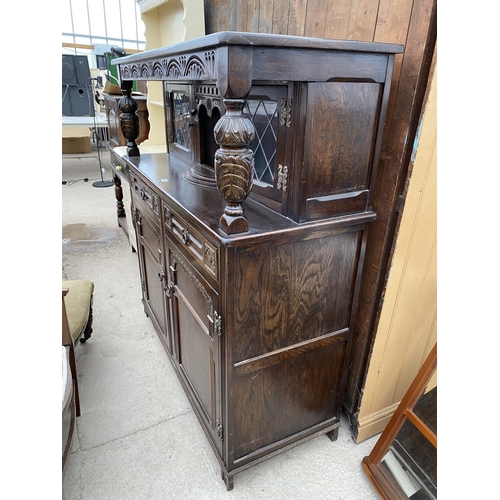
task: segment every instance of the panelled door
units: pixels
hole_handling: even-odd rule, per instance
[[[206,429],[219,453],[222,457],[223,425],[221,418],[220,351],[221,319],[219,313],[219,298],[217,293],[189,262],[189,259],[170,239],[166,238],[167,246],[166,255],[169,280],[166,291],[171,307],[175,357],[182,380],[194,404],[195,410]]]

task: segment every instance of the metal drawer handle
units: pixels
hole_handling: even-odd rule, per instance
[[[184,244],[188,245],[190,242],[191,236],[188,230],[186,229],[184,229],[182,233],[182,239],[184,243]]]
[[[164,289],[166,295],[169,299],[173,297],[172,296],[175,290],[175,286],[173,282],[171,280],[166,287]]]
[[[158,275],[158,279],[159,281],[163,281],[164,277],[164,276],[163,272],[159,272]]]

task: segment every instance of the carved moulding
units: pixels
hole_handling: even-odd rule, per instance
[[[171,57],[165,57],[157,59],[153,59],[143,62],[124,64],[120,64],[120,73],[122,80],[203,80],[213,80],[217,78],[216,66],[216,52],[214,50],[201,53],[184,54]]]
[[[132,81],[122,81],[122,92],[123,96],[118,103],[118,106],[121,112],[119,119],[122,133],[127,140],[127,152],[128,156],[139,156],[139,151],[136,142],[140,132],[140,122],[136,112],[139,106],[131,94],[133,83]]]
[[[242,112],[245,103],[245,99],[224,99],[226,111],[214,127],[214,137],[220,147],[215,154],[215,175],[218,192],[227,204],[219,222],[219,227],[228,234],[233,234],[248,231],[248,222],[244,214],[242,203],[247,197],[251,189],[254,175],[254,157],[253,152],[248,146],[252,143],[255,133],[253,123]]]

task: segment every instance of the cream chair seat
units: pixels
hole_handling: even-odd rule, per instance
[[[69,348],[69,361],[74,382],[75,403],[76,409],[76,417],[80,416],[80,405],[77,378],[76,362],[74,350],[78,343],[84,343],[91,337],[92,331],[93,314],[92,309],[93,301],[94,283],[89,280],[62,280],[62,345]]]

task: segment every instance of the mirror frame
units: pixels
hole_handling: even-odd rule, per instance
[[[382,465],[382,461],[401,428],[408,418],[418,430],[437,448],[437,435],[414,413],[414,408],[419,399],[423,395],[428,384],[437,369],[437,342],[430,352],[381,435],[370,454],[362,459],[362,465],[364,472],[383,500],[407,500],[408,497],[392,476]]]

